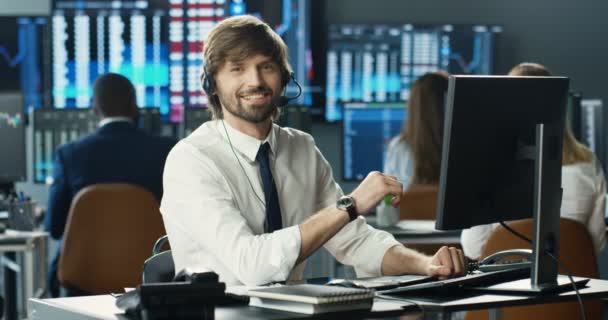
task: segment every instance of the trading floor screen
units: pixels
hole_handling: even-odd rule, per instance
[[[22,91],[25,109],[43,107],[45,99],[45,90],[44,71],[46,46],[45,42],[48,18],[44,17],[0,17],[0,91]]]
[[[325,116],[329,122],[343,119],[343,104],[350,102],[379,103],[408,101],[411,84],[424,73],[441,69],[453,74],[492,74],[493,54],[496,34],[501,32],[501,27],[477,26],[461,26],[447,25],[423,26],[408,24],[404,25],[329,25],[326,80],[326,101]]]
[[[203,54],[204,40],[215,25],[227,17],[248,13],[248,5],[254,9],[266,7],[266,0],[76,0],[54,0],[52,17],[51,70],[52,94],[52,107],[57,108],[89,108],[91,103],[93,81],[100,75],[109,72],[120,73],[129,78],[135,86],[137,103],[141,107],[158,107],[164,120],[181,123],[185,107],[206,107],[209,99],[201,89],[200,75],[203,69]],[[282,10],[282,15],[269,22],[288,44],[296,75],[306,90],[311,64],[308,43],[308,14],[309,0],[283,0],[272,5]],[[296,103],[303,103],[309,96],[306,91]],[[291,96],[296,89],[290,85],[287,89]]]
[[[25,132],[24,113],[24,98],[19,92],[5,92],[0,94],[0,145],[2,148],[0,159],[0,183],[23,181],[26,179]]]
[[[388,144],[393,137],[398,135],[402,127],[402,122],[407,118],[407,111],[401,103],[394,104],[388,103],[381,104],[347,103],[344,109],[342,144],[342,171],[344,180],[362,180],[371,171],[382,171]]]

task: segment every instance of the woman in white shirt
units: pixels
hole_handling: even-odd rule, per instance
[[[562,186],[563,192],[560,212],[562,217],[576,221],[586,226],[592,239],[596,255],[601,251],[605,244],[606,225],[604,221],[606,201],[606,182],[602,168],[592,151],[576,140],[571,130],[567,124],[564,136],[562,160]],[[468,258],[476,260],[480,258],[481,252],[489,236],[499,224],[492,224],[473,227],[462,232],[461,241],[464,252]],[[512,76],[551,76],[550,72],[542,65],[533,63],[522,63],[515,67],[508,73]]]
[[[406,106],[406,120],[400,135],[393,138],[389,143],[383,172],[388,175],[395,176],[402,184],[405,190],[412,184],[438,184],[440,169],[444,114],[444,106],[448,83],[448,74],[443,71],[426,73],[415,81],[411,88],[410,97]],[[383,226],[395,225],[399,220],[399,208],[394,208],[381,202],[378,208],[378,225]]]

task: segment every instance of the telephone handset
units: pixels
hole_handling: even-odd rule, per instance
[[[490,255],[478,262],[477,267],[479,271],[484,272],[497,271],[502,270],[523,268],[531,266],[532,254],[532,250],[528,249],[512,249],[508,250],[500,251]]]

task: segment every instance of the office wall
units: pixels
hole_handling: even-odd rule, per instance
[[[608,0],[512,0],[508,1],[486,0],[461,0],[457,1],[441,0],[416,1],[412,0],[328,0],[326,3],[327,23],[403,23],[407,22],[416,23],[493,24],[502,25],[504,29],[497,50],[496,73],[504,74],[514,65],[523,61],[534,61],[542,63],[549,67],[554,74],[571,77],[571,90],[582,91],[585,98],[600,98],[604,100],[604,105],[608,105],[608,32]],[[319,124],[313,127],[313,133],[321,149],[334,168],[334,174],[338,179],[341,175],[339,125]],[[351,183],[343,183],[345,191],[352,189],[356,185]]]

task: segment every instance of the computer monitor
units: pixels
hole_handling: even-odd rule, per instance
[[[89,108],[96,77],[108,72],[119,73],[129,78],[135,86],[137,104],[141,107],[159,107],[163,120],[182,122],[185,107],[206,107],[209,99],[201,89],[200,77],[203,67],[203,49],[205,39],[212,28],[225,18],[246,13],[251,13],[259,16],[270,24],[285,40],[289,48],[290,60],[295,72],[295,76],[303,87],[303,94],[295,101],[299,104],[311,104],[309,79],[314,74],[310,51],[310,0],[288,0],[282,1],[252,0],[201,1],[195,0],[100,0],[94,1],[72,0],[53,0],[50,33],[50,45],[52,49],[50,74],[52,91],[51,105],[55,108]],[[290,83],[286,89],[288,97],[293,95],[297,88]],[[269,16],[276,12],[282,12],[280,17]]]
[[[496,42],[503,29],[499,26],[477,25],[425,24],[330,24],[327,31],[326,77],[325,90],[325,118],[329,122],[343,120],[345,103],[403,103],[409,99],[411,85],[421,76],[430,71],[445,70],[452,74],[492,74],[494,65],[494,50]]]
[[[531,276],[533,289],[550,287],[556,283],[558,269],[557,264],[547,255],[546,250],[558,257],[560,207],[561,203],[561,180],[562,148],[568,95],[569,79],[562,77],[457,76],[450,76],[449,81],[448,96],[446,106],[444,141],[441,167],[436,228],[442,230],[462,229],[479,225],[534,217],[535,227]]]
[[[342,179],[346,181],[362,181],[370,171],[382,171],[390,140],[399,135],[403,126],[407,119],[407,109],[404,103],[395,102],[393,103],[345,103],[343,111],[344,116],[342,130]]]
[[[26,165],[24,109],[24,98],[22,94],[18,92],[4,92],[0,94],[0,146],[2,147],[0,159],[0,184],[9,183],[26,180]]]
[[[2,90],[22,92],[24,100],[24,107],[26,112],[31,108],[40,108],[47,103],[49,86],[47,82],[48,76],[46,68],[51,55],[48,44],[47,36],[48,30],[48,17],[40,16],[3,16],[0,12],[0,86]],[[2,11],[6,2],[2,3]]]

